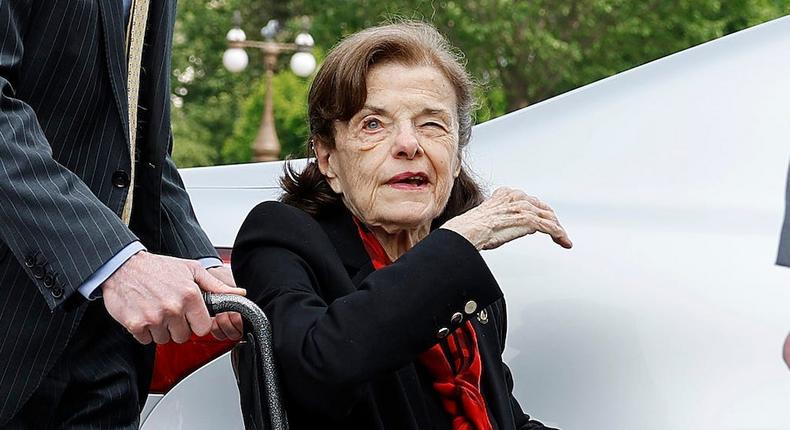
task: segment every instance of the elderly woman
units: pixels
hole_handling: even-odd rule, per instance
[[[535,232],[546,233],[564,248],[572,244],[549,206],[519,190],[499,189],[487,200],[463,167],[462,150],[471,138],[473,83],[444,38],[427,24],[409,23],[370,28],[347,38],[331,51],[316,77],[309,95],[309,119],[315,158],[300,173],[290,168],[282,179],[284,194],[279,202],[263,202],[251,212],[242,227],[233,250],[233,271],[239,285],[265,310],[273,326],[273,339],[291,428],[302,429],[529,429],[545,427],[525,414],[512,394],[511,373],[500,357],[505,346],[506,316],[503,294],[479,252]]]

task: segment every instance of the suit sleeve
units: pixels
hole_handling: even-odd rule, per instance
[[[302,212],[279,203],[269,202],[258,206],[249,216],[242,227],[233,252],[233,272],[239,286],[249,289],[247,295],[262,306],[272,322],[275,353],[283,375],[284,387],[289,399],[325,415],[340,417],[346,416],[365,390],[365,384],[383,373],[393,371],[409,363],[437,341],[437,330],[442,327],[454,328],[450,324],[451,315],[459,310],[472,298],[483,307],[501,297],[502,293],[478,252],[466,239],[448,230],[436,230],[391,265],[367,275],[358,288],[328,303],[320,293],[325,283],[343,281],[340,277],[331,275],[334,269],[345,270],[320,226]]]
[[[75,293],[84,280],[127,245],[137,240],[115,213],[98,200],[82,180],[53,159],[50,145],[31,107],[15,95],[14,82],[24,71],[20,69],[24,50],[23,42],[24,26],[28,20],[29,6],[26,2],[0,1],[0,241],[4,242],[22,264],[50,307],[54,308]]]
[[[218,254],[206,234],[199,225],[189,198],[177,168],[171,157],[172,145],[172,134],[170,138],[171,144],[164,165],[163,171],[161,197],[162,223],[162,240],[163,250],[166,254],[188,259],[200,259],[208,257],[218,258]]]

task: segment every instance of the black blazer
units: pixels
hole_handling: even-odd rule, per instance
[[[437,229],[391,265],[375,272],[350,215],[344,209],[331,216],[316,220],[300,210],[278,202],[267,202],[259,205],[249,214],[238,235],[232,257],[234,275],[239,285],[247,289],[249,297],[261,306],[271,320],[275,353],[279,368],[289,420],[293,429],[450,429],[449,420],[421,367],[415,364],[416,357],[437,342],[437,333],[444,327],[452,330],[461,325],[451,323],[451,316],[459,311],[472,322],[477,333],[483,366],[482,391],[496,430],[545,428],[525,415],[512,394],[513,378],[500,357],[505,343],[506,315],[501,291],[478,251],[464,238],[449,230]],[[463,311],[469,301],[477,302],[477,310],[470,315]],[[488,314],[487,323],[482,324],[476,315],[483,308]],[[240,379],[244,381],[246,369],[240,369]]]
[[[176,168],[171,159],[170,106],[170,64],[172,29],[175,18],[175,0],[152,0],[142,66],[135,196],[131,230],[118,219],[128,191],[130,163],[126,92],[125,27],[121,0],[2,0],[0,9],[0,426],[14,414],[59,357],[84,310],[84,301],[76,290],[83,281],[129,243],[138,239],[150,250],[186,258],[197,258],[217,255],[198,225]]]

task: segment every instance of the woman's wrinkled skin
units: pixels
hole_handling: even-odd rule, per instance
[[[440,215],[448,200],[454,179],[459,173],[461,167],[458,145],[458,123],[455,92],[447,78],[436,69],[428,66],[406,66],[395,63],[385,63],[374,67],[368,74],[366,105],[346,123],[336,121],[334,130],[336,146],[331,151],[316,141],[320,169],[335,192],[343,195],[344,204],[352,213],[373,230],[393,260],[427,235],[432,220]],[[410,183],[404,177],[424,175],[425,183]]]
[[[461,168],[457,111],[455,91],[449,80],[435,67],[384,63],[373,66],[367,77],[367,97],[364,107],[347,122],[337,121],[334,126],[335,148],[330,148],[321,141],[314,141],[319,167],[334,192],[342,195],[345,206],[375,234],[390,258],[394,261],[429,233],[432,221],[441,214],[449,198],[453,183]],[[572,244],[551,208],[540,200],[519,190],[501,188],[479,206],[446,222],[442,227],[462,235],[479,250],[492,249],[517,238],[537,232],[548,233],[561,247],[570,248]]]

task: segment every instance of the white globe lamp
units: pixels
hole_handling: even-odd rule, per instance
[[[223,64],[225,68],[231,72],[236,73],[243,71],[248,64],[249,60],[248,56],[244,49],[240,48],[228,48],[223,55]]]
[[[316,59],[310,52],[297,52],[292,55],[290,62],[290,67],[295,74],[300,77],[308,77],[316,70]]]

